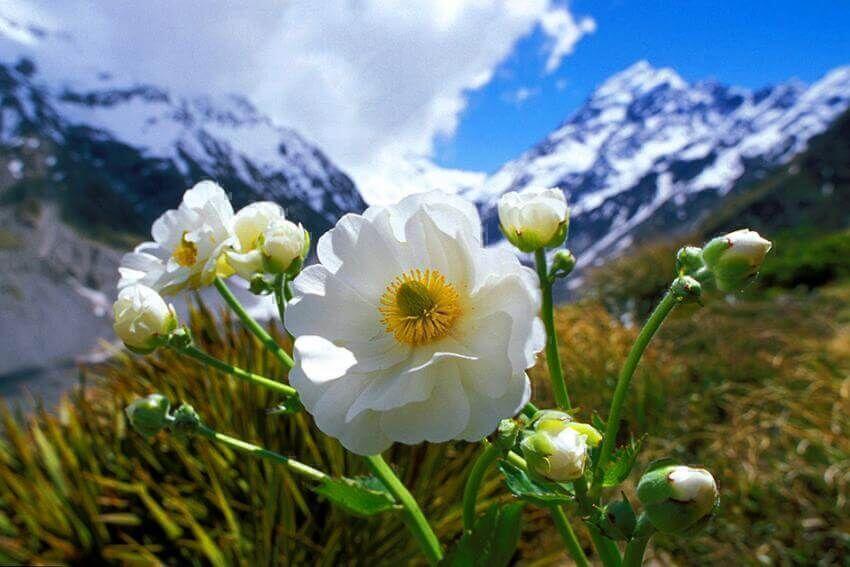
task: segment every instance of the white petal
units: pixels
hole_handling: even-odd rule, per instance
[[[413,444],[424,441],[435,442],[444,442],[457,437],[468,425],[470,414],[470,405],[459,377],[459,373],[455,364],[449,362],[429,367],[431,371],[440,370],[430,397],[426,400],[406,405],[381,414],[381,427],[388,438],[404,443]]]
[[[508,388],[508,383],[514,372],[508,354],[509,342],[511,338],[512,318],[505,312],[499,311],[476,320],[459,330],[457,340],[463,344],[470,353],[474,353],[476,358],[458,362],[464,384],[474,387],[477,392],[492,398],[498,398],[504,395]]]
[[[340,378],[356,363],[354,356],[346,349],[338,347],[324,338],[318,336],[308,335],[297,337],[294,346],[294,359],[307,378],[314,383],[326,382]]]
[[[462,232],[455,235],[450,235],[439,228],[434,218],[421,209],[409,218],[405,226],[405,242],[401,247],[404,252],[402,263],[404,271],[415,269],[435,269],[445,276],[448,282],[454,285],[457,291],[464,293],[474,274],[473,267],[469,257],[469,247],[479,248],[478,242],[469,243],[469,236]]]
[[[472,203],[458,196],[447,194],[441,191],[433,191],[411,195],[404,198],[391,207],[370,207],[364,212],[364,216],[369,219],[374,219],[388,211],[392,213],[390,219],[393,230],[400,241],[404,236],[405,226],[410,217],[420,210],[425,209],[432,215],[441,230],[451,235],[463,233],[477,241],[481,241],[482,226],[477,210]]]
[[[285,313],[285,327],[295,338],[304,335],[319,335],[335,342],[345,342],[366,341],[386,334],[377,305],[366,301],[361,295],[321,265],[313,265],[302,271],[292,284],[293,298],[287,306]]]
[[[501,420],[518,414],[531,397],[531,386],[528,377],[523,373],[511,378],[508,389],[502,397],[497,399],[481,396],[470,396],[470,419],[465,430],[457,437],[473,442],[478,441],[495,430]]]

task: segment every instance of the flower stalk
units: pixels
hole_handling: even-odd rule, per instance
[[[590,495],[593,502],[597,502],[601,493],[605,468],[609,461],[615,446],[622,410],[631,380],[643,353],[651,340],[673,308],[678,304],[679,299],[672,287],[666,293],[640,332],[628,355],[624,365],[620,373],[611,404],[599,458],[595,466]]]
[[[214,285],[229,307],[235,312],[247,329],[255,335],[264,345],[287,369],[291,369],[294,365],[294,361],[274,339],[245,309],[234,295],[221,277],[216,277],[214,281]]]
[[[542,296],[541,314],[547,335],[546,348],[546,358],[556,402],[559,407],[566,410],[570,409],[571,405],[561,363],[557,342],[557,337],[554,326],[554,317],[552,291],[552,284],[549,278],[545,253],[545,249],[537,249],[535,253],[536,268],[539,279]]]
[[[463,523],[464,531],[468,533],[472,531],[474,525],[476,514],[476,504],[477,498],[484,476],[489,468],[502,456],[504,449],[497,444],[492,444],[486,441],[483,441],[484,450],[480,453],[473,466],[466,483],[463,496]]]
[[[416,539],[430,564],[435,565],[443,559],[443,553],[441,545],[415,499],[396,475],[380,454],[364,457],[371,470],[381,481],[387,489],[403,507],[406,525]]]
[[[634,536],[629,542],[626,547],[623,562],[623,567],[640,567],[643,563],[643,559],[648,542],[656,530],[645,514],[641,514],[638,520]]]
[[[190,357],[204,364],[224,373],[229,374],[246,382],[269,389],[288,397],[297,397],[297,392],[293,387],[257,374],[252,373],[240,368],[227,363],[210,355],[191,345],[185,346],[180,346],[174,345],[170,347],[180,353]]]

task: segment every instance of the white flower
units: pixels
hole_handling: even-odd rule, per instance
[[[118,286],[122,288],[137,283],[145,284],[165,295],[173,294],[185,288],[197,288],[210,284],[216,275],[230,275],[225,262],[221,261],[222,252],[235,242],[232,230],[233,208],[222,187],[210,181],[202,181],[186,192],[178,209],[167,211],[154,222],[152,229],[153,242],[142,243],[132,252],[123,256],[119,272],[121,276]]]
[[[522,192],[507,192],[498,201],[498,213],[502,232],[509,241],[524,252],[532,252],[545,247],[556,247],[564,242],[569,224],[569,209],[562,191],[556,188],[533,188]]]
[[[177,320],[173,310],[155,290],[140,284],[136,284],[124,288],[120,291],[117,299],[113,306],[114,318],[114,331],[127,347],[136,352],[143,353],[150,352],[160,345],[164,340],[177,326]]]
[[[529,399],[530,385],[524,370],[532,366],[546,339],[539,316],[540,296],[536,276],[505,249],[485,249],[481,242],[481,222],[473,205],[455,196],[434,192],[411,196],[390,207],[371,207],[362,215],[347,214],[318,243],[319,264],[308,267],[293,281],[294,298],[286,309],[285,325],[295,337],[295,362],[289,378],[322,431],[339,439],[346,448],[358,454],[378,454],[395,441],[411,444],[455,439],[478,440],[495,429],[500,419],[514,415]]]
[[[673,499],[682,502],[688,502],[700,499],[708,499],[713,500],[717,492],[716,482],[710,472],[704,469],[693,468],[686,466],[675,466],[668,474],[668,479],[670,483],[671,495]]]
[[[227,260],[231,267],[242,277],[249,280],[256,274],[266,272],[279,273],[287,271],[295,260],[305,258],[309,245],[309,237],[303,227],[286,220],[283,209],[275,203],[266,201],[251,204],[238,211],[234,218],[233,228],[238,240],[238,250],[227,251]]]

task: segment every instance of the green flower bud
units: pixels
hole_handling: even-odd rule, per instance
[[[676,272],[680,275],[694,275],[699,269],[703,267],[702,249],[694,246],[687,246],[680,249],[677,254],[676,261]]]
[[[498,203],[498,213],[502,232],[509,241],[523,252],[533,252],[545,247],[552,248],[559,246],[565,241],[569,225],[569,210],[563,192],[558,189],[532,188],[519,193],[514,191],[503,194]]]
[[[125,408],[125,413],[132,428],[145,437],[151,437],[155,435],[168,424],[168,412],[170,408],[170,404],[167,398],[159,394],[152,394],[144,398],[137,399]]]
[[[601,435],[591,425],[574,422],[568,414],[554,410],[544,410],[537,413],[532,419],[532,431],[526,432],[520,445],[529,467],[532,472],[553,481],[567,481],[576,479],[583,476],[588,454],[588,446],[597,446],[601,439]]]
[[[702,288],[701,284],[694,278],[689,276],[679,276],[672,282],[671,290],[677,299],[683,302],[699,302],[701,294]]]
[[[611,502],[606,505],[601,511],[599,521],[599,525],[605,535],[612,539],[617,540],[626,541],[630,539],[634,533],[637,523],[637,519],[633,507],[624,494],[622,500]]]
[[[495,442],[506,451],[512,448],[519,434],[519,428],[516,422],[512,419],[504,419],[500,421],[497,431],[497,434]]]
[[[659,531],[673,534],[691,533],[705,525],[714,513],[719,503],[719,495],[714,478],[708,470],[670,464],[669,461],[662,461],[648,469],[639,482],[637,489],[637,495],[643,505],[648,518]]]
[[[196,432],[201,425],[201,420],[199,415],[191,405],[184,403],[175,410],[171,424],[171,429],[174,434],[181,437],[186,437]]]
[[[550,276],[556,278],[561,278],[565,277],[571,273],[575,267],[577,262],[575,257],[570,250],[561,249],[555,252],[553,256],[552,266],[550,272]]]
[[[743,288],[756,275],[773,243],[760,236],[757,232],[745,228],[711,240],[703,249],[702,258],[707,268],[713,273],[718,289],[722,291],[737,291]]]

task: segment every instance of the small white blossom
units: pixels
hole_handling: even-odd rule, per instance
[[[185,288],[198,288],[210,284],[217,275],[231,275],[221,257],[225,249],[234,244],[235,238],[232,232],[233,208],[222,187],[210,181],[202,181],[186,192],[178,209],[167,211],[153,223],[151,233],[154,241],[140,244],[133,252],[125,255],[121,260],[119,289],[139,282],[165,295],[173,294]]]
[[[177,321],[173,310],[155,290],[140,284],[136,284],[124,288],[120,291],[117,299],[113,306],[114,318],[114,331],[127,347],[138,352],[149,352],[155,349],[177,326]]]
[[[548,456],[549,464],[548,478],[558,481],[566,481],[575,479],[583,475],[588,449],[586,436],[580,434],[572,428],[567,427],[551,438],[555,452]]]
[[[305,257],[309,247],[309,238],[306,231],[302,227],[287,220],[282,208],[274,202],[258,202],[247,206],[236,213],[233,225],[238,242],[236,249],[227,252],[227,263],[242,277],[249,280],[256,275],[266,272],[275,273],[285,272],[292,266],[294,261]]]
[[[507,192],[498,201],[498,213],[502,232],[509,241],[524,252],[532,252],[542,248],[558,246],[564,242],[569,222],[569,209],[562,191],[556,188],[533,188],[521,192]]]
[[[306,231],[301,226],[288,221],[281,221],[274,224],[265,234],[262,250],[267,260],[267,268],[274,273],[281,273],[287,271],[297,259],[301,259],[306,255],[309,242]]]

